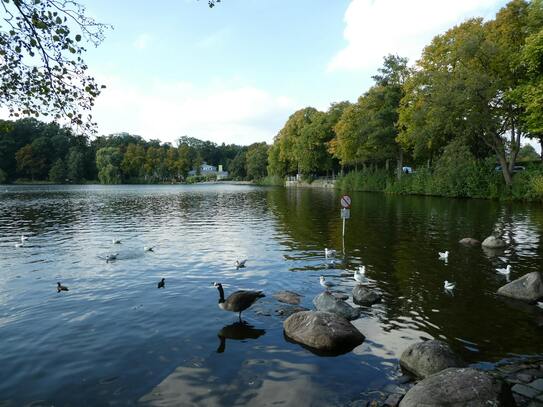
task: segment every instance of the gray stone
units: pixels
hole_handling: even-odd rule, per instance
[[[543,379],[538,379],[534,381],[530,383],[529,382],[529,387],[530,386],[536,389],[540,392],[543,392]]]
[[[424,378],[443,370],[452,367],[461,367],[465,365],[461,359],[454,353],[447,343],[437,340],[430,340],[422,342],[416,343],[405,349],[400,358],[400,365],[405,369],[420,378]]]
[[[284,316],[288,317],[289,316],[297,312],[306,311],[308,311],[308,309],[304,307],[298,306],[285,306],[276,310],[277,315]]]
[[[521,395],[524,397],[531,399],[536,397],[539,393],[539,391],[527,385],[521,384],[517,384],[512,387],[512,391]]]
[[[370,306],[377,303],[381,301],[382,295],[369,288],[361,285],[358,285],[354,287],[352,292],[353,296],[353,302],[359,305]]]
[[[459,243],[468,246],[477,246],[481,245],[481,242],[479,240],[472,238],[464,238],[460,240]]]
[[[301,295],[291,291],[283,291],[273,294],[274,298],[280,302],[286,303],[292,305],[299,305],[301,300]]]
[[[359,331],[346,319],[334,313],[315,311],[304,311],[293,314],[285,320],[283,324],[285,335],[292,340],[315,350],[327,353],[339,354],[348,352],[363,342],[365,338],[363,334]]]
[[[329,312],[337,314],[347,319],[348,320],[352,320],[358,318],[360,314],[359,310],[354,308],[348,304],[336,298],[330,293],[325,291],[320,294],[314,298],[313,303],[318,311]]]
[[[404,395],[402,394],[392,394],[388,396],[383,405],[383,407],[397,407],[399,404]]]
[[[501,239],[494,236],[489,236],[482,242],[482,246],[488,248],[493,249],[497,249],[504,248],[506,245],[505,241]]]
[[[524,373],[520,373],[515,376],[522,382],[527,383],[532,381],[533,380],[533,376],[529,374]]]
[[[344,301],[348,299],[350,297],[346,294],[341,292],[332,292],[332,295],[339,300]]]
[[[505,285],[498,289],[497,293],[503,296],[516,299],[530,302],[534,302],[543,297],[543,279],[540,272],[531,272]]]
[[[449,368],[424,379],[410,389],[400,403],[400,407],[440,406],[455,407],[481,407],[485,406],[504,407],[511,407],[515,405],[510,389],[503,381],[488,374],[472,368]]]

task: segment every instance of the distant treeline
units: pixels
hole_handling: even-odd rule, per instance
[[[125,133],[97,137],[92,140],[85,136],[74,134],[71,129],[61,127],[55,123],[44,123],[31,118],[14,121],[0,121],[0,183],[18,181],[47,181],[59,183],[78,183],[97,180],[102,183],[111,184],[126,182],[152,183],[187,180],[189,171],[194,169],[198,170],[203,162],[217,166],[221,165],[230,172],[230,177],[237,179],[257,179],[266,176],[268,146],[264,143],[256,143],[249,146],[218,144],[186,136],[179,139],[176,147],[158,140],[145,141],[142,137]]]
[[[380,170],[378,190],[436,193],[446,190],[453,196],[469,196],[475,186],[461,188],[463,192],[449,192],[454,189],[434,182],[432,187],[410,189],[408,181],[394,188],[391,183],[399,182],[403,175],[402,168],[407,166],[424,171],[426,183],[436,175],[441,183],[453,185],[459,178],[470,177],[475,185],[478,179],[494,179],[497,170],[507,191],[516,182],[528,182],[515,165],[520,159],[541,160],[531,146],[521,147],[521,138],[530,138],[543,145],[543,0],[513,0],[498,12],[493,20],[485,21],[481,18],[472,18],[434,38],[413,67],[409,67],[407,59],[394,55],[385,56],[383,65],[374,77],[374,85],[354,103],[345,102],[335,103],[324,113],[309,106],[292,114],[275,138],[269,153],[268,175],[280,176],[301,174],[307,178],[332,173],[358,171],[361,178],[367,177],[370,171]],[[539,188],[543,198],[543,174],[537,165],[529,169],[535,171],[526,188]],[[364,181],[343,183],[352,187],[364,185]],[[481,187],[478,195],[488,196]]]

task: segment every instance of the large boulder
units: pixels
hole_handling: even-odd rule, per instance
[[[464,407],[512,407],[516,405],[509,387],[505,382],[486,373],[470,368],[449,368],[424,379],[409,390],[400,403],[399,407],[427,407],[431,406]]]
[[[482,242],[482,246],[491,249],[500,249],[505,247],[506,245],[505,241],[501,239],[494,236],[489,236]]]
[[[347,319],[348,320],[352,320],[358,318],[360,314],[360,310],[354,308],[345,302],[335,297],[330,293],[325,291],[314,298],[313,303],[318,311],[329,312],[337,314]]]
[[[352,294],[353,296],[353,302],[356,304],[366,306],[370,306],[377,303],[381,301],[382,295],[369,288],[361,285],[358,285],[353,288]]]
[[[309,348],[315,351],[327,354],[339,354],[348,352],[363,342],[365,338],[363,334],[359,331],[346,319],[336,314],[332,313],[316,311],[302,311],[292,315],[284,321],[283,325],[285,334],[288,338]]]
[[[464,363],[453,351],[447,343],[437,340],[430,340],[413,344],[404,350],[401,356],[400,361],[401,366],[408,371],[421,378],[424,378],[443,370],[452,367],[463,367]]]
[[[476,246],[481,245],[481,242],[479,240],[472,238],[464,238],[460,240],[459,243],[464,245],[467,246]]]
[[[497,292],[500,295],[511,298],[530,302],[534,302],[543,297],[543,279],[540,272],[531,272],[499,288]]]
[[[291,291],[281,291],[274,294],[273,295],[273,296],[277,301],[293,305],[299,305],[301,300],[301,295]]]

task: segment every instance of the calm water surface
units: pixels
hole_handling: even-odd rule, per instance
[[[449,342],[468,362],[486,365],[515,355],[543,354],[543,311],[497,298],[494,293],[506,280],[493,270],[512,264],[512,278],[540,269],[543,263],[543,207],[482,201],[413,197],[391,197],[380,194],[353,194],[353,206],[343,249],[337,192],[321,190],[292,190],[226,185],[197,186],[135,186],[1,187],[0,201],[0,405],[258,405],[345,405],[355,400],[373,397],[383,388],[391,389],[399,376],[398,359],[404,347],[423,338],[441,338]],[[302,305],[311,308],[313,297],[322,291],[318,281],[321,274],[338,284],[338,290],[350,293],[354,283],[348,272],[363,264],[385,298],[381,304],[366,309],[355,323],[367,340],[352,352],[338,357],[322,357],[283,339],[281,306],[271,295],[280,290],[292,290],[304,295]],[[243,315],[252,328],[235,329],[236,315],[217,308],[218,292],[211,285],[213,281],[223,282],[227,295],[237,288],[262,289],[268,295]],[[483,238],[493,232],[501,234],[509,244],[507,251],[498,254],[457,245],[461,237]],[[331,267],[323,257],[323,247],[338,249],[338,264]],[[453,295],[447,295],[442,288],[444,279],[458,283]],[[237,258],[248,258],[247,268],[238,270],[232,265]],[[57,295],[55,287],[57,280],[68,286],[71,291]],[[23,248],[13,247],[23,233],[31,237]],[[437,251],[450,250],[448,264],[438,260]],[[107,264],[103,257],[118,251],[118,260]],[[164,276],[167,289],[157,290],[156,284]],[[155,246],[154,253],[144,253],[143,246]],[[122,240],[120,245],[111,244],[114,237]]]

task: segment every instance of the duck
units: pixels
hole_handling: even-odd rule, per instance
[[[441,260],[443,260],[447,261],[448,259],[449,251],[444,251],[446,252],[438,252],[439,258]]]
[[[452,282],[445,280],[444,282],[444,286],[445,290],[453,290],[455,288],[456,284]]]
[[[260,298],[266,297],[262,291],[238,290],[231,294],[225,300],[224,294],[224,290],[221,283],[214,282],[213,286],[217,288],[219,292],[219,297],[218,304],[219,308],[225,311],[236,312],[238,313],[239,319],[241,322],[241,313],[250,307]]]
[[[245,262],[246,264],[247,259],[242,259],[244,260],[239,261],[241,260],[236,260],[235,265],[236,269],[243,268],[245,267]]]
[[[160,282],[158,282],[157,288],[159,289],[161,288],[165,288],[165,278],[162,278]]]
[[[113,238],[112,241],[113,244],[121,244],[121,240],[119,239]]]
[[[324,287],[325,288],[327,288],[335,286],[335,284],[329,281],[326,281],[325,277],[324,276],[320,276],[320,285]]]
[[[354,280],[359,283],[362,284],[367,281],[365,275],[365,266],[360,266],[354,273]]]
[[[68,287],[64,286],[59,282],[57,282],[57,292],[60,293],[62,291],[69,291]]]
[[[152,247],[144,246],[144,251],[147,252],[152,252],[154,251],[154,247]]]
[[[497,268],[496,270],[499,274],[506,275],[506,276],[510,275],[511,269],[511,265],[508,265],[504,268]]]
[[[106,256],[106,262],[108,262],[113,261],[117,259],[118,253],[113,253],[115,254],[110,254]]]
[[[325,252],[325,256],[326,258],[330,257],[334,257],[336,254],[336,250],[332,249],[325,248],[324,250]]]

